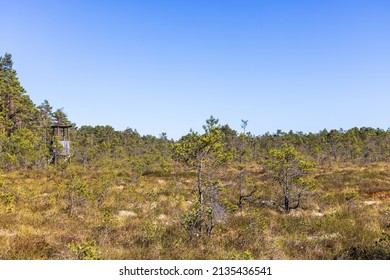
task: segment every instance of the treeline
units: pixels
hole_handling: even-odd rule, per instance
[[[343,162],[377,162],[390,160],[390,130],[385,130],[378,128],[354,128],[347,130],[323,130],[317,133],[285,132],[278,130],[275,134],[268,133],[257,136],[246,132],[247,121],[242,121],[242,131],[238,132],[225,125],[218,124],[218,119],[211,117],[206,122],[204,134],[208,133],[210,126],[221,131],[218,140],[224,148],[224,153],[228,154],[233,158],[228,162],[260,162],[267,157],[270,150],[279,148],[284,144],[290,145],[309,159],[313,160],[320,164],[327,164],[334,161]],[[0,168],[5,171],[22,168],[42,168],[47,166],[51,160],[51,124],[72,124],[62,109],[54,110],[46,100],[39,106],[34,105],[19,81],[16,72],[13,68],[12,55],[6,54],[0,60]],[[170,140],[164,132],[158,137],[148,135],[143,137],[136,130],[130,129],[123,131],[117,131],[110,126],[84,126],[77,128],[75,124],[70,128],[72,155],[72,162],[86,167],[95,167],[111,165],[126,166],[135,173],[140,175],[154,172],[171,171],[179,161],[177,150],[177,145],[202,135],[192,131],[177,141]]]
[[[223,135],[219,140],[223,142],[227,150],[238,158],[244,145],[246,160],[257,162],[266,157],[269,150],[280,148],[284,143],[294,146],[297,150],[321,164],[325,164],[333,161],[344,162],[352,161],[365,163],[370,162],[388,161],[390,157],[390,130],[367,128],[354,128],[347,130],[323,130],[317,133],[297,133],[291,131],[287,133],[280,131],[274,134],[267,133],[258,137],[250,133],[241,133],[232,129],[227,125],[218,126]],[[72,135],[74,156],[76,162],[85,166],[95,166],[108,161],[116,162],[144,158],[145,163],[156,168],[160,166],[164,168],[175,159],[174,145],[199,133],[190,132],[177,141],[169,140],[164,133],[158,137],[149,135],[141,136],[136,130],[130,129],[123,131],[116,131],[110,126],[83,126],[74,130]]]

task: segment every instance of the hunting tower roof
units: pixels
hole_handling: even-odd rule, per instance
[[[56,124],[58,125],[51,125],[51,128],[69,128],[73,126],[71,125],[60,125]]]

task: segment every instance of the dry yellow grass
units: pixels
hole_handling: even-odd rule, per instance
[[[102,171],[71,166],[64,171],[58,169],[22,171],[0,175],[0,259],[7,259],[284,259],[389,258],[390,196],[390,164],[381,163],[366,166],[350,165],[319,169],[315,177],[318,187],[304,202],[301,208],[288,214],[283,213],[272,207],[262,204],[263,200],[272,198],[272,185],[263,174],[261,167],[252,166],[248,178],[260,184],[259,190],[253,198],[245,202],[242,213],[233,207],[223,222],[219,223],[211,237],[201,236],[191,239],[183,224],[183,217],[189,211],[196,200],[196,174],[189,173],[182,177],[174,174],[161,177],[151,174],[132,181],[131,175],[115,170]],[[230,185],[223,193],[226,205],[234,205],[237,201],[237,190],[230,186],[234,179],[227,171],[222,182]]]

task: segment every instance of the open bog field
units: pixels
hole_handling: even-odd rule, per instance
[[[235,175],[235,169],[219,170],[221,215],[211,235],[194,233],[189,227],[195,222],[191,215],[197,202],[196,193],[197,176],[193,171],[159,172],[136,176],[130,171],[119,168],[85,168],[75,165],[38,170],[14,171],[0,176],[0,259],[307,259],[390,259],[390,165],[386,163],[368,164],[339,164],[316,169],[313,175],[317,187],[307,195],[300,207],[287,213],[274,206],[274,184],[266,175],[262,166],[252,166],[248,168],[247,179],[257,183],[256,192],[243,202],[242,209],[237,208],[238,190],[230,184]]]

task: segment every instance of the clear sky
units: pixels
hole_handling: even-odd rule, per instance
[[[0,0],[0,56],[11,52],[21,83],[37,106],[46,99],[56,108],[63,107],[69,118],[78,125],[110,125],[119,130],[132,128],[143,134],[158,135],[163,132],[176,139],[192,130],[201,132],[206,119],[211,115],[219,118],[221,124],[227,124],[240,132],[241,119],[249,120],[247,130],[257,135],[281,129],[287,131],[317,132],[324,128],[333,129],[369,126],[387,129],[390,124],[390,1],[366,0],[288,0],[201,0],[185,1],[181,0],[71,1],[14,1]]]

